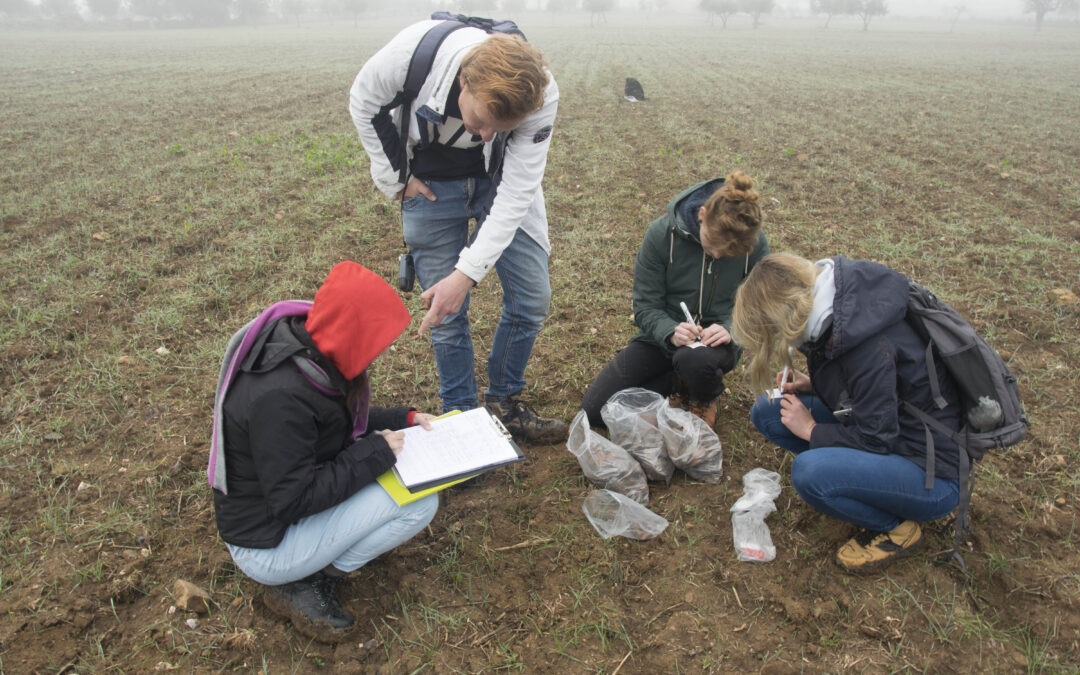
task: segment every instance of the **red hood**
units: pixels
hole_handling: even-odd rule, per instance
[[[353,261],[344,261],[334,267],[316,294],[305,325],[319,351],[329,358],[344,376],[351,380],[365,370],[404,330],[410,322],[409,312],[393,288],[374,272]]]

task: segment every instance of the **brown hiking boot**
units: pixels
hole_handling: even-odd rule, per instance
[[[567,425],[559,419],[540,417],[532,407],[515,396],[511,396],[501,401],[485,401],[485,407],[500,420],[516,441],[521,443],[544,444],[554,444],[566,440],[568,433]]]
[[[880,532],[865,530],[846,542],[838,551],[836,557],[837,563],[846,571],[858,574],[869,573],[886,566],[896,560],[907,556],[918,550],[924,544],[919,524],[909,520],[904,522],[889,532]]]
[[[702,402],[694,400],[689,400],[687,408],[690,412],[703,420],[711,429],[715,425],[717,414],[717,400],[715,399],[710,402]]]

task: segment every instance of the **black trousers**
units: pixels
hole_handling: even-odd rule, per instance
[[[714,347],[678,347],[670,360],[658,346],[642,341],[633,341],[609,362],[589,387],[580,406],[586,411],[591,425],[601,427],[605,426],[601,418],[601,408],[613,394],[625,388],[642,387],[666,396],[676,392],[696,401],[711,402],[724,391],[723,375],[731,370],[737,362],[737,352],[731,342]]]

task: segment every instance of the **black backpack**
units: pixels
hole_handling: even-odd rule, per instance
[[[940,393],[936,366],[943,366],[955,384],[960,397],[963,426],[959,431],[951,429],[907,401],[901,401],[904,409],[921,421],[926,429],[927,451],[927,490],[933,486],[934,445],[931,428],[953,440],[960,447],[959,468],[959,500],[954,548],[950,556],[966,571],[959,549],[961,530],[969,529],[968,512],[972,490],[970,460],[980,460],[988,450],[999,450],[1019,442],[1025,437],[1029,424],[1021,403],[1016,379],[1000,356],[960,314],[918,283],[910,281],[906,320],[927,344],[926,358],[932,397],[940,410],[948,404]]]
[[[399,140],[401,155],[401,165],[399,169],[399,182],[406,183],[408,175],[407,147],[409,130],[412,114],[412,105],[431,70],[436,55],[441,44],[450,33],[462,28],[469,27],[478,28],[488,33],[498,33],[515,34],[525,38],[523,33],[513,20],[499,20],[455,14],[444,11],[438,11],[431,14],[431,19],[443,22],[429,29],[418,44],[411,58],[402,90],[398,92],[388,108],[402,105]]]

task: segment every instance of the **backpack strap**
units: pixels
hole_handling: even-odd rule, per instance
[[[935,364],[934,353],[934,344],[932,340],[929,340],[926,348],[925,357],[926,366],[928,371],[931,395],[935,404],[940,411],[947,407],[947,402],[941,393],[939,380],[937,374],[937,368]]]
[[[394,100],[401,99],[400,146],[403,152],[407,145],[412,113],[412,103],[418,96],[421,88],[431,69],[439,48],[448,35],[456,30],[466,27],[467,24],[455,19],[447,19],[429,29],[418,44],[411,58],[402,90]],[[401,167],[399,171],[399,181],[403,184],[407,183],[409,165],[407,158],[403,153]]]
[[[922,422],[926,433],[927,455],[925,489],[932,489],[934,482],[934,471],[935,449],[931,427],[947,436],[958,445],[958,477],[959,497],[955,524],[954,549],[945,557],[945,561],[952,560],[956,561],[967,578],[966,566],[960,552],[961,532],[966,529],[970,530],[968,513],[973,492],[973,482],[971,478],[971,462],[967,448],[970,442],[966,428],[964,432],[957,432],[950,429],[938,420],[907,401],[902,401],[903,408]]]

